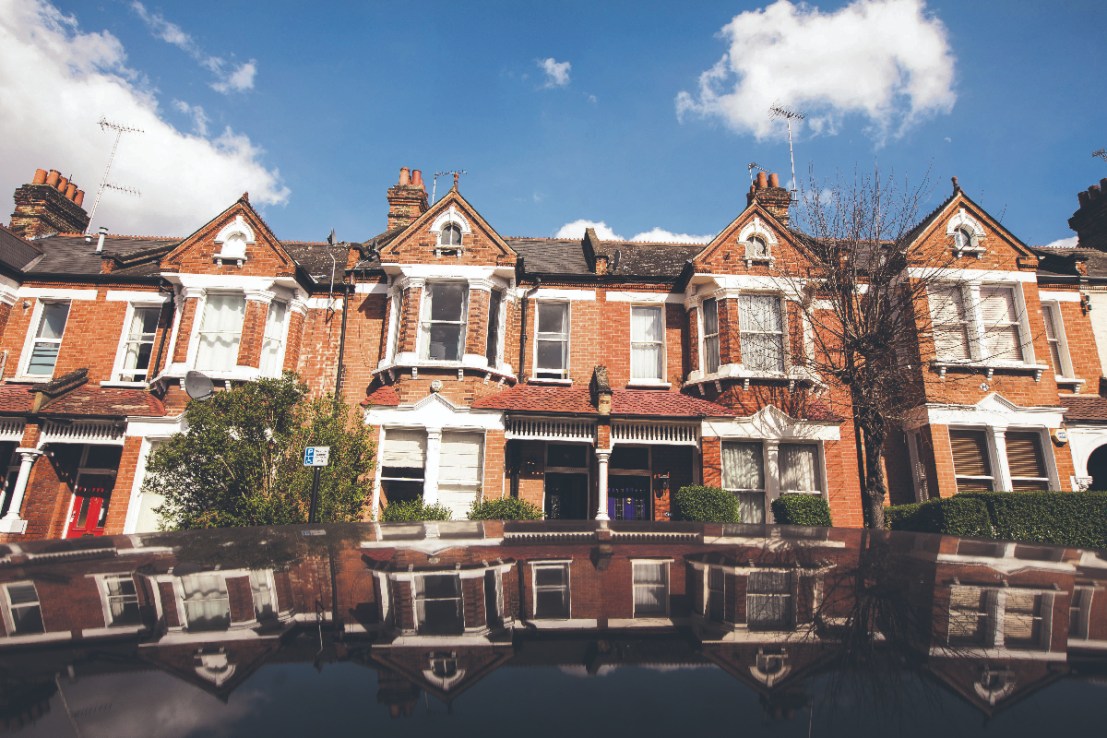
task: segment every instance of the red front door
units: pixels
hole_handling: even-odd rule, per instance
[[[72,512],[66,537],[96,536],[104,534],[104,528],[107,516],[114,477],[110,475],[81,473],[75,488]]]

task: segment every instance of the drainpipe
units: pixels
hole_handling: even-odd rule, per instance
[[[335,402],[339,403],[341,399],[342,386],[344,363],[344,352],[347,329],[347,321],[348,311],[347,306],[352,286],[348,281],[344,280],[343,285],[343,303],[339,350],[336,375],[335,394]]]
[[[147,374],[147,383],[154,372],[158,377],[163,371],[162,362],[165,345],[169,335],[172,331],[173,320],[175,308],[175,290],[171,283],[162,278],[162,282],[159,286],[159,293],[167,293],[168,299],[162,311],[163,316],[168,309],[168,319],[161,335],[155,359]]]
[[[526,359],[526,347],[528,335],[528,304],[529,300],[537,291],[541,284],[541,278],[536,276],[534,286],[524,294],[521,312],[520,355],[519,364],[519,382],[525,381],[526,377],[525,371]]]

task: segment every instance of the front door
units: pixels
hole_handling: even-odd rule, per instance
[[[588,507],[588,474],[556,473],[547,472],[545,476],[545,511],[547,519],[586,520],[590,518]]]
[[[109,506],[111,493],[114,482],[114,475],[80,473],[75,487],[72,513],[66,537],[98,536],[103,534]]]
[[[611,474],[609,478],[608,503],[608,514],[612,520],[651,520],[650,501],[650,477]]]

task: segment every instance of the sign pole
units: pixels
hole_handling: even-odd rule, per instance
[[[318,499],[318,493],[319,491],[321,466],[315,466],[313,470],[313,477],[311,501],[310,503],[308,524],[313,524],[316,522]]]

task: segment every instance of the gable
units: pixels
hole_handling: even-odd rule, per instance
[[[380,252],[380,263],[464,265],[491,265],[514,266],[517,260],[517,254],[462,196],[455,188],[426,211]]]
[[[160,261],[162,270],[170,272],[242,276],[291,276],[295,274],[296,264],[244,195],[227,209],[185,239]]]
[[[1037,269],[1037,256],[1022,242],[959,189],[936,212],[926,218],[909,238],[908,248],[915,254],[915,259],[930,264],[966,269],[984,269],[1010,271]]]
[[[693,260],[696,271],[717,274],[739,274],[794,275],[805,274],[811,261],[809,253],[796,240],[793,234],[775,217],[758,203],[752,203],[711,241]]]

